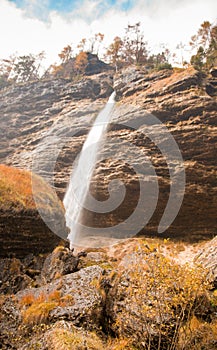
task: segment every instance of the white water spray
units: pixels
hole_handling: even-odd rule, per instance
[[[93,173],[98,157],[99,147],[105,133],[108,125],[110,121],[111,115],[112,110],[115,103],[115,92],[113,92],[108,101],[104,109],[100,112],[95,121],[91,129],[83,146],[76,168],[74,169],[70,179],[69,187],[68,188],[63,201],[65,209],[65,213],[66,223],[70,230],[68,237],[70,244],[70,248],[71,250],[79,233],[79,221],[81,217],[82,208],[83,208],[89,188],[90,183]]]

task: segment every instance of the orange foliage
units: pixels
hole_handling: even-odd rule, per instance
[[[27,171],[18,169],[1,164],[0,165],[0,207],[9,205],[9,203],[13,203],[17,206],[35,208],[35,203],[33,198],[32,189],[32,184],[31,173]]]
[[[65,63],[70,60],[72,53],[72,47],[70,45],[66,45],[68,46],[64,47],[60,54],[58,54],[59,58],[61,59],[62,63]]]
[[[75,66],[74,64],[75,70],[76,70],[81,73],[84,73],[88,62],[87,55],[88,54],[82,51],[76,56],[75,62]]]
[[[51,210],[54,206],[58,205],[58,199],[56,194],[48,184],[39,176],[35,174],[28,171],[15,168],[0,164],[0,210],[24,210],[34,210],[39,207],[45,210]]]
[[[32,303],[33,305],[33,303],[35,299],[34,295],[30,293],[29,293],[25,295],[20,299],[19,304],[22,306],[30,306]]]
[[[37,296],[33,294],[29,293],[23,296],[19,301],[20,306],[23,308],[22,312],[23,323],[28,324],[37,324],[42,322],[45,323],[49,316],[50,311],[59,306],[63,307],[69,305],[74,305],[74,299],[72,295],[66,295],[62,297],[60,290],[55,290],[48,294],[42,293]]]
[[[51,65],[51,74],[52,74],[57,77],[61,77],[63,74],[63,66],[61,65]]]

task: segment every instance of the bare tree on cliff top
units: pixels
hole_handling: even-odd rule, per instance
[[[44,52],[42,52],[37,55],[30,54],[17,57],[16,62],[17,63],[14,63],[12,75],[13,75],[16,82],[24,82],[36,80],[40,78],[40,74],[41,62],[44,58],[45,57]]]
[[[123,51],[126,63],[129,64],[143,64],[147,62],[148,51],[147,48],[147,43],[144,39],[144,35],[142,31],[141,30],[141,23],[139,22],[133,25],[128,24],[125,37],[123,41]]]

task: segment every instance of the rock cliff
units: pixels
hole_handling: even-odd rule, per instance
[[[93,121],[106,102],[113,88],[117,91],[117,102],[105,145],[101,153],[101,159],[98,163],[91,186],[91,193],[99,200],[107,200],[109,196],[108,183],[117,178],[125,183],[126,195],[122,203],[115,209],[108,213],[96,213],[88,210],[84,210],[83,221],[85,225],[98,228],[112,227],[123,221],[132,214],[137,205],[140,191],[139,179],[140,175],[140,167],[144,162],[144,155],[147,160],[146,164],[152,165],[156,173],[159,186],[159,195],[155,212],[147,225],[139,230],[140,234],[178,238],[193,241],[213,237],[216,233],[217,182],[216,177],[216,126],[217,122],[216,109],[216,78],[203,75],[191,68],[179,71],[164,71],[149,73],[138,68],[131,67],[116,75],[111,71],[85,77],[76,82],[62,79],[42,81],[18,85],[1,91],[0,98],[1,113],[0,162],[20,168],[31,169],[55,186],[58,195],[62,199],[68,183],[73,163],[80,150]],[[146,121],[146,115],[152,115],[165,125],[173,136],[181,152],[184,162],[186,177],[185,195],[180,211],[172,225],[165,232],[158,234],[157,229],[167,203],[171,184],[167,160],[160,150],[161,135],[159,135],[158,144],[152,140]],[[135,220],[128,225],[128,230],[133,232]],[[110,194],[116,192],[119,188],[116,182]],[[145,184],[151,183],[151,172]],[[135,127],[135,121],[139,123],[139,128]],[[212,84],[212,92],[207,88]],[[124,229],[121,235],[125,236]],[[176,170],[180,171],[177,164]],[[129,151],[132,145],[133,151]],[[139,215],[143,215],[142,210]]]
[[[64,212],[63,205],[54,192],[43,179],[27,171],[0,165],[0,242],[1,246],[0,255],[1,258],[6,256],[22,258],[30,254],[40,254],[50,252],[60,241],[61,234],[66,233],[67,229],[65,225]],[[14,261],[15,275],[19,266]]]

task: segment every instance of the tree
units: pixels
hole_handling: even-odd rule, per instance
[[[165,56],[164,52],[156,54],[152,54],[148,59],[148,62],[151,66],[151,68],[155,68],[159,66],[161,64],[167,63],[167,60]]]
[[[212,25],[209,21],[204,21],[201,25],[196,35],[192,36],[190,43],[192,49],[197,50],[196,54],[193,55],[191,59],[191,63],[196,67],[194,68],[204,69],[202,68],[208,69],[213,66],[217,64],[217,27],[216,25]]]
[[[147,43],[144,39],[144,35],[142,31],[141,30],[141,23],[139,22],[133,25],[128,25],[126,29],[126,33],[125,37],[123,41],[123,47],[124,57],[127,64],[133,64],[131,63],[139,64],[143,64],[147,62],[148,51],[147,50]]]
[[[71,46],[70,45],[66,45],[58,55],[61,61],[61,63],[60,64],[54,63],[56,64],[51,65],[46,73],[47,76],[51,75],[57,78],[70,78],[71,73],[72,69],[73,62],[72,61],[72,53],[73,51]]]
[[[68,46],[64,47],[62,51],[58,55],[60,59],[62,64],[66,63],[67,62],[71,59],[72,55],[72,47],[70,45],[66,45]]]
[[[153,54],[149,57],[147,61],[148,65],[150,68],[159,70],[166,69],[172,69],[172,67],[170,63],[169,64],[169,59],[171,56],[170,50],[166,48],[165,49],[163,52],[157,54]]]
[[[190,62],[192,66],[196,69],[200,71],[200,69],[201,71],[204,65],[204,62],[205,52],[203,47],[201,45],[198,49],[197,53],[191,57],[191,58]]]
[[[12,55],[7,59],[1,59],[0,62],[0,88],[3,88],[9,85],[12,80],[11,75],[12,70],[13,72],[14,65],[16,58],[14,55]]]
[[[120,68],[123,57],[122,56],[123,41],[122,40],[120,37],[116,36],[114,39],[113,43],[111,43],[107,50],[106,55],[107,56],[109,57],[109,62],[114,65],[115,65],[116,69],[117,72],[119,68]]]
[[[212,27],[210,35],[210,39],[209,46],[207,50],[207,64],[209,68],[217,65],[217,25]]]
[[[184,67],[184,61],[185,63],[184,56],[184,52],[186,49],[186,45],[182,42],[180,42],[176,47],[176,48],[180,53],[181,62],[181,66]],[[180,61],[179,58],[177,63],[180,64]]]
[[[28,55],[20,56],[17,58],[17,63],[15,63],[14,68],[13,70],[16,82],[25,82],[33,80],[40,78],[39,77],[36,64],[36,58],[31,54]]]
[[[88,63],[87,53],[85,52],[81,52],[76,56],[75,60],[74,67],[75,72],[79,74],[84,74],[86,68]]]
[[[98,55],[99,51],[99,49],[104,39],[104,34],[103,34],[99,32],[89,39],[89,42],[90,46],[89,51],[92,53],[94,53]]]
[[[77,47],[80,51],[81,53],[83,51],[84,53],[86,44],[87,43],[87,39],[86,38],[82,38],[78,45],[77,46]]]
[[[45,53],[46,52],[42,51],[40,53],[34,56],[35,60],[36,73],[38,77],[41,77],[43,68],[42,65],[42,61],[45,59],[46,55],[45,57]]]
[[[62,64],[58,65],[56,64],[52,64],[54,65],[51,65],[46,73],[46,76],[50,76],[50,74],[55,77],[58,78],[62,78],[63,76],[64,71],[63,66]]]
[[[198,49],[199,47],[203,47],[204,51],[207,47],[208,48],[210,41],[211,27],[211,23],[208,21],[204,21],[201,25],[196,35],[192,36],[191,39],[190,44],[192,48],[194,48]]]

